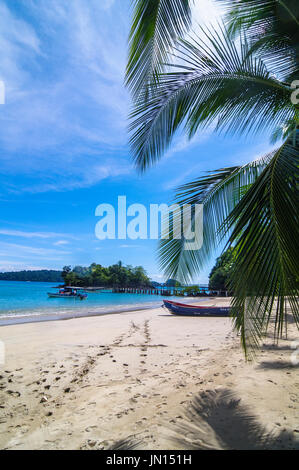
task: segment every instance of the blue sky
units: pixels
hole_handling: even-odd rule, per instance
[[[210,170],[225,166],[244,163],[270,150],[268,140],[263,135],[251,140],[217,136],[209,131],[201,132],[189,143],[182,134],[177,136],[165,157],[152,169],[143,175],[138,175],[131,162],[126,128],[129,105],[129,96],[123,85],[130,17],[130,1],[125,0],[5,0],[0,3],[0,79],[4,81],[6,89],[6,103],[0,106],[0,270],[51,268],[59,269],[64,265],[89,265],[92,261],[107,265],[122,260],[125,264],[143,265],[153,279],[162,280],[163,274],[159,271],[156,253],[157,243],[153,240],[97,240],[94,233],[96,222],[95,209],[99,203],[116,204],[118,195],[126,195],[129,203],[171,203],[175,187]],[[194,12],[195,21],[201,22],[215,19],[218,13],[210,1],[206,0]],[[195,280],[206,283],[214,259]]]

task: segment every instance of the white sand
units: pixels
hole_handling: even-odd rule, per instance
[[[131,438],[140,449],[165,449],[201,447],[224,448],[249,448],[258,446],[262,426],[268,432],[274,432],[270,447],[293,448],[299,445],[299,418],[298,413],[299,369],[290,364],[291,341],[299,338],[298,331],[291,325],[289,338],[281,341],[280,348],[273,348],[269,339],[256,363],[246,363],[240,345],[239,339],[232,331],[232,321],[228,318],[203,318],[170,316],[165,309],[158,309],[70,320],[0,327],[0,339],[6,344],[6,364],[0,367],[0,448],[17,449],[104,449],[122,439]],[[187,415],[196,396],[199,401],[197,415]],[[227,305],[230,299],[213,299],[209,304]],[[249,423],[242,414],[250,413],[257,419]],[[241,402],[231,401],[230,392]]]

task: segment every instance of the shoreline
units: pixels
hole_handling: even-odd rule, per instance
[[[62,321],[73,320],[81,318],[95,317],[109,315],[118,314],[143,310],[149,310],[157,308],[157,305],[153,306],[137,306],[132,305],[131,307],[117,308],[117,310],[109,310],[102,312],[102,311],[78,313],[74,314],[59,313],[55,314],[36,314],[36,316],[25,315],[6,317],[2,320],[0,314],[0,328],[6,326],[11,326],[21,324],[50,322],[55,321]]]
[[[123,306],[119,305],[113,308],[112,306],[94,307],[94,312],[91,309],[80,313],[79,306],[75,309],[68,308],[70,313],[63,312],[57,313],[42,313],[22,315],[17,314],[2,316],[0,310],[0,327],[19,324],[36,323],[54,321],[63,321],[80,318],[109,315],[130,312],[155,309],[162,306],[163,301],[161,297],[161,306],[160,301],[156,300],[152,302],[152,305],[145,303],[127,304]],[[184,300],[185,303],[197,303],[198,299],[202,299],[198,303],[208,301],[212,299],[217,299],[216,297],[210,298],[206,297],[202,298],[192,298],[176,297],[179,301]]]
[[[292,341],[296,340],[298,334],[294,324],[289,325],[289,339],[282,339],[279,346],[275,346],[270,337],[266,338],[256,362],[246,362],[230,318],[179,317],[167,313],[161,308],[126,312],[118,314],[71,319],[67,322],[59,321],[11,325],[0,328],[0,339],[5,345],[6,357],[5,364],[0,367],[0,449],[113,449],[121,441],[140,449],[166,450],[181,449],[240,449],[268,447],[273,448],[299,449],[299,393],[298,366],[293,367],[290,360]],[[217,302],[224,307],[231,300],[223,298]]]

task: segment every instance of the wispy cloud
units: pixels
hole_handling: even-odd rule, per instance
[[[63,246],[69,244],[69,241],[63,240],[59,240],[52,245],[57,246]]]
[[[167,180],[167,182],[163,184],[163,190],[175,190],[181,184],[186,181],[186,178],[191,175],[194,175],[194,167],[190,168],[185,172],[180,172],[180,174],[176,177],[170,180]]]
[[[21,14],[23,2],[19,5],[4,0],[0,7],[0,45],[2,53],[0,68],[0,77],[6,84],[6,105],[0,110],[0,143],[2,151],[0,157],[2,169],[8,180],[11,175],[23,175],[24,184],[16,186],[5,181],[8,191],[30,191],[26,181],[31,178],[32,192],[69,190],[91,186],[106,178],[112,178],[126,173],[124,167],[129,165],[124,148],[127,140],[126,119],[128,108],[128,97],[123,85],[123,80],[126,58],[126,42],[128,26],[128,17],[123,21],[124,1],[116,5],[113,0],[76,0],[70,1],[52,0],[51,4],[46,0],[35,1],[31,0],[26,1],[26,15]],[[118,163],[121,170],[116,171],[116,163],[110,155],[115,150],[119,151]],[[119,14],[119,21],[115,21],[115,12]],[[30,18],[30,23],[24,18]]]
[[[133,245],[127,244],[123,244],[118,247],[123,248],[127,248],[125,249],[130,248],[139,248],[142,246],[140,245]]]
[[[22,188],[16,188],[11,192],[21,192],[38,193],[50,191],[61,191],[85,188],[93,186],[106,179],[119,177],[130,174],[132,169],[129,165],[119,161],[118,163],[113,159],[112,159],[104,164],[95,164],[81,168],[71,170],[66,168],[63,174],[59,174],[52,178],[48,178],[44,182],[22,187]]]
[[[14,262],[9,260],[1,260],[0,265],[0,272],[18,271],[25,270],[36,270],[49,269],[48,267],[44,266],[39,266],[26,263],[23,263],[18,261]]]
[[[16,230],[12,230],[0,229],[0,235],[13,236],[13,237],[34,238],[38,238],[45,239],[59,237],[64,237],[75,238],[73,235],[69,234],[58,233],[52,232],[28,232]],[[69,242],[64,242],[67,243]]]
[[[170,148],[164,157],[165,164],[168,164],[167,160],[178,154],[178,155],[182,154],[182,155],[193,148],[197,147],[201,144],[207,141],[211,135],[213,131],[212,125],[211,127],[198,133],[197,135],[190,139],[185,134],[181,133],[177,135],[174,139],[172,144]]]
[[[49,248],[37,247],[30,246],[18,244],[5,242],[0,242],[0,249],[10,250],[10,255],[21,257],[26,257],[26,255],[36,255],[44,257],[48,256],[63,255],[67,255],[71,253],[69,251],[65,251],[54,249]]]
[[[200,35],[200,26],[205,25],[212,25],[216,27],[225,9],[220,3],[212,0],[205,0],[203,1],[197,1],[193,3],[192,8],[192,30],[196,32],[196,33]]]
[[[40,54],[40,42],[37,35],[32,27],[22,19],[17,17],[10,11],[9,6],[2,2],[0,5],[0,23],[1,27],[0,40],[0,45],[2,53],[2,60],[0,72],[1,78],[5,83],[6,87],[6,94],[10,97],[10,101],[16,99],[22,91],[22,89],[30,75],[25,69],[22,64],[24,59],[30,60]]]

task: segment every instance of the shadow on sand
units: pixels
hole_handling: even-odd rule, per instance
[[[171,449],[192,450],[207,450],[211,449],[236,450],[260,450],[299,449],[299,441],[294,434],[284,430],[277,433],[267,431],[250,411],[230,390],[223,389],[213,391],[203,392],[196,396],[191,405],[187,410],[183,421],[171,428],[167,428],[163,433],[163,441],[166,435],[168,442],[167,448]],[[115,443],[108,449],[112,450],[131,449],[140,449],[149,448],[141,441],[136,441],[133,436]],[[155,440],[160,440],[158,435]]]
[[[279,352],[282,351],[288,351],[292,352],[293,351],[290,346],[289,344],[285,345],[269,344],[263,344],[263,346],[261,348],[262,350]]]
[[[234,449],[247,450],[278,449],[299,449],[299,442],[292,433],[284,430],[279,433],[269,432],[261,425],[257,418],[250,411],[230,390],[224,389],[221,390],[204,392],[197,396],[194,400],[186,415],[187,420],[178,427],[175,439],[176,444],[181,448],[192,449]]]
[[[299,368],[299,364],[295,365],[292,365],[290,361],[264,361],[259,364],[258,368],[261,369],[279,370],[284,369],[293,370],[297,368],[298,369]]]

